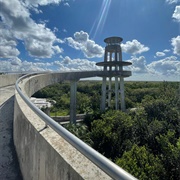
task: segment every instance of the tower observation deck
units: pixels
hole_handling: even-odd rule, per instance
[[[101,109],[103,111],[105,111],[107,105],[110,108],[112,108],[112,94],[114,91],[115,95],[115,109],[118,110],[120,109],[119,105],[121,102],[121,110],[124,111],[126,110],[125,104],[124,85],[124,78],[127,77],[131,76],[131,71],[125,71],[123,70],[123,66],[128,66],[132,64],[131,62],[123,61],[122,60],[122,52],[121,45],[120,45],[123,39],[120,37],[109,37],[103,40],[106,44],[104,58],[104,62],[99,62],[95,64],[98,66],[102,66],[103,68],[104,73],[102,77],[103,78],[102,83],[102,90]],[[115,79],[115,89],[113,92],[112,87],[112,80],[113,76]],[[108,90],[107,87],[107,82],[108,84]]]

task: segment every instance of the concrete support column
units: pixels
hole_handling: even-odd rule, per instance
[[[112,79],[113,78],[109,77],[109,83],[108,96],[108,105],[109,109],[111,107],[111,103],[112,89]],[[109,61],[112,61],[112,52],[110,52]],[[110,66],[109,69],[110,73],[112,70],[112,66]]]
[[[118,58],[117,51],[115,51],[115,62],[117,62]],[[118,71],[118,65],[115,66],[115,71]]]
[[[124,89],[124,78],[122,77],[120,77],[120,83],[121,97],[121,110],[124,111],[126,110],[125,104],[125,100]]]
[[[111,84],[112,86],[111,76],[109,79],[109,83],[108,96],[108,107],[111,107],[111,97],[112,93]]]
[[[110,52],[110,56],[109,59],[110,57],[109,61],[112,61],[112,52]]]
[[[103,77],[102,86],[102,94],[101,107],[101,111],[105,111],[106,101],[106,77]]]
[[[118,81],[118,77],[115,77],[115,109],[118,110],[119,110],[119,94]]]
[[[77,85],[77,81],[73,80],[75,81],[71,81],[70,86],[70,123],[75,124],[76,122],[76,97]]]
[[[108,52],[105,48],[104,62],[107,62]]]

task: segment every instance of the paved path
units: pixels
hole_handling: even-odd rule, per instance
[[[0,88],[0,180],[22,180],[17,158],[13,142],[13,123],[14,95],[14,86],[8,86],[10,87]]]
[[[0,88],[0,106],[12,96],[14,95],[14,91],[15,87],[13,86],[5,86],[7,87]]]

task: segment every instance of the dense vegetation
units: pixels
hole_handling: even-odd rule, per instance
[[[180,84],[176,82],[125,82],[126,93],[126,101],[127,113],[110,109],[101,115],[99,109],[101,89],[101,82],[78,82],[77,105],[77,109],[78,113],[88,113],[84,124],[80,124],[74,125],[70,124],[65,126],[73,133],[95,149],[139,179],[150,179],[154,180],[159,179],[180,180]],[[38,97],[44,97],[54,99],[56,103],[51,111],[57,114],[69,114],[69,89],[70,87],[68,83],[64,83],[47,87],[35,94]]]

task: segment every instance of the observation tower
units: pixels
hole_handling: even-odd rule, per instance
[[[119,104],[121,104],[121,110],[124,111],[126,110],[125,104],[124,85],[124,78],[127,77],[131,76],[131,71],[125,71],[123,70],[123,66],[128,66],[132,64],[133,63],[129,62],[122,61],[122,52],[121,45],[120,45],[123,39],[120,37],[109,37],[103,40],[106,44],[104,58],[104,62],[100,62],[96,63],[97,66],[101,66],[103,67],[102,80],[102,92],[101,107],[101,111],[105,111],[106,107],[112,108],[112,94],[115,93],[115,109],[118,110],[120,109]],[[115,86],[113,91],[112,89],[112,78],[116,79],[115,80]],[[107,86],[108,83],[108,88]]]

